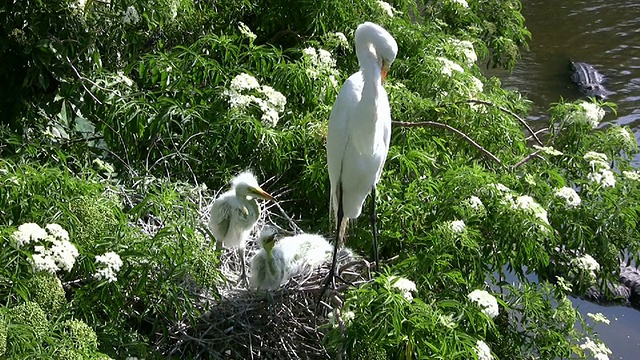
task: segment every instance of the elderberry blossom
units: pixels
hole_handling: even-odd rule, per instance
[[[107,280],[107,282],[114,282],[118,279],[116,275],[119,271],[123,263],[120,257],[117,253],[113,252],[108,252],[102,255],[96,255],[95,257],[96,263],[104,265],[102,268],[96,270],[94,277],[99,280]]]
[[[394,15],[394,10],[395,10],[390,4],[386,2],[381,0],[378,0],[376,1],[378,5],[388,16],[393,17]]]
[[[491,349],[489,347],[484,341],[480,340],[478,340],[476,344],[475,351],[478,357],[478,360],[493,360],[493,357],[491,353]]]
[[[554,192],[554,195],[563,199],[566,201],[566,207],[571,208],[575,208],[581,204],[581,198],[573,188],[567,187],[563,187],[558,189]]]
[[[458,64],[454,62],[453,61],[443,57],[439,57],[437,58],[442,64],[441,73],[448,76],[452,76],[453,72],[455,71],[460,72],[464,72],[463,68]]]
[[[477,289],[468,294],[469,300],[475,303],[481,310],[484,314],[494,319],[499,313],[499,309],[497,301],[495,297],[487,291],[479,289]]]
[[[391,285],[391,287],[400,292],[406,300],[410,301],[414,300],[413,299],[412,291],[413,292],[417,291],[416,284],[412,281],[403,277],[391,276],[388,279]]]

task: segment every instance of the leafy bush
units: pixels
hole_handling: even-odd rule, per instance
[[[581,318],[565,297],[613,280],[622,260],[639,261],[637,217],[640,207],[639,176],[630,161],[639,148],[626,127],[599,125],[605,112],[615,109],[612,103],[564,102],[551,105],[548,133],[539,140],[522,120],[530,107],[527,99],[501,88],[499,80],[485,78],[477,64],[512,68],[529,35],[520,12],[520,2],[488,0],[323,2],[162,0],[133,2],[109,1],[16,2],[2,6],[1,77],[4,81],[0,113],[6,120],[0,127],[0,227],[3,317],[8,357],[92,358],[159,357],[177,326],[193,325],[208,308],[195,294],[203,290],[215,300],[220,282],[219,253],[211,248],[200,211],[233,174],[250,167],[306,231],[328,232],[326,152],[327,120],[341,84],[358,68],[352,39],[356,26],[366,20],[380,23],[396,38],[400,51],[386,84],[394,122],[388,159],[378,189],[377,213],[380,220],[381,258],[394,258],[374,282],[346,292],[341,325],[327,328],[327,347],[354,357],[395,358],[564,358],[594,356],[598,340],[587,326],[573,326]],[[368,254],[371,236],[366,215],[351,226],[347,245]],[[504,285],[504,272],[516,274],[519,286]],[[401,276],[414,282],[409,291],[397,288]],[[474,291],[490,304],[491,311],[471,298]],[[37,334],[21,323],[29,320],[39,323]],[[530,281],[532,274],[551,280]]]

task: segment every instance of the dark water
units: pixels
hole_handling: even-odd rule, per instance
[[[634,130],[636,139],[640,139],[640,0],[586,0],[580,1],[522,0],[523,11],[526,21],[526,25],[532,34],[529,52],[525,51],[522,58],[511,74],[505,71],[488,71],[488,75],[498,76],[502,81],[505,88],[518,90],[534,103],[529,118],[535,125],[544,126],[547,118],[546,111],[550,104],[562,98],[573,101],[582,97],[577,87],[570,79],[569,60],[579,61],[591,64],[606,77],[605,87],[612,92],[608,100],[617,104],[617,114],[609,112],[605,118],[605,122],[631,126]],[[634,164],[640,167],[640,155],[636,155]]]
[[[545,127],[548,117],[546,112],[550,104],[563,98],[572,101],[583,97],[577,87],[570,79],[571,72],[568,65],[570,60],[590,63],[607,78],[605,87],[612,92],[608,100],[617,104],[617,114],[607,113],[603,127],[610,123],[632,126],[636,139],[640,139],[640,0],[586,0],[580,1],[522,0],[526,24],[532,34],[529,51],[525,53],[512,73],[501,71],[489,71],[487,75],[500,77],[504,87],[520,92],[533,102],[529,120],[537,127]],[[597,324],[595,330],[613,352],[611,359],[640,359],[640,311],[622,307],[604,307],[574,299],[574,303],[585,317],[587,313],[603,312],[610,321],[609,325]],[[635,156],[635,165],[640,167],[640,155]]]

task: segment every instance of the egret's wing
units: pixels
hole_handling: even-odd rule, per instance
[[[327,161],[331,186],[331,205],[336,216],[339,186],[338,182],[341,176],[342,170],[342,162],[349,140],[348,124],[354,110],[356,109],[361,97],[363,83],[362,74],[359,72],[352,75],[344,84],[339,94],[334,103],[329,121],[327,144]]]
[[[233,192],[226,192],[217,198],[212,204],[210,212],[209,229],[218,242],[222,241],[228,234],[230,226],[232,214],[234,210],[233,202],[234,198]]]

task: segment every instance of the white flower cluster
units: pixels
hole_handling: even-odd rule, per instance
[[[458,64],[454,62],[453,61],[443,57],[438,57],[437,60],[439,60],[442,64],[441,73],[448,76],[452,76],[453,72],[455,71],[460,72],[464,72],[463,68]]]
[[[352,311],[346,311],[341,314],[342,316],[342,320],[345,326],[348,326],[355,317],[355,313]],[[336,317],[335,311],[330,311],[327,316],[330,324],[334,327],[338,327],[339,325],[337,320]]]
[[[255,89],[260,88],[260,85],[256,78],[248,74],[244,73],[236,76],[231,82],[230,89],[239,92],[245,90],[251,90]]]
[[[592,354],[594,360],[608,360],[610,355],[612,354],[611,350],[603,343],[599,341],[597,343],[587,337],[584,344],[581,344],[580,347],[583,350],[589,350]]]
[[[605,115],[605,111],[598,105],[594,103],[582,102],[578,105],[579,109],[573,111],[567,115],[566,121],[569,123],[584,123],[589,124],[592,128],[596,128],[600,123]]]
[[[581,204],[581,199],[577,193],[573,188],[567,187],[558,188],[554,193],[555,196],[562,198],[566,201],[566,206],[569,208],[575,208]]]
[[[379,7],[391,17],[393,17],[395,9],[388,3],[384,1],[380,0],[377,0],[377,3]]]
[[[489,187],[498,190],[499,192],[506,193],[510,193],[511,191],[511,189],[501,183],[497,183],[493,184],[494,183],[486,185]]]
[[[244,108],[252,104],[257,105],[263,113],[261,119],[266,125],[273,126],[277,124],[281,112],[283,112],[286,104],[286,97],[281,93],[269,86],[265,85],[261,86],[255,77],[245,73],[235,77],[231,82],[230,89],[225,91],[224,94],[229,97],[229,104],[231,108]],[[248,94],[242,92],[256,90],[261,96],[259,97]]]
[[[542,153],[546,155],[552,156],[556,156],[563,155],[563,153],[562,152],[557,150],[552,147],[546,147],[535,145],[533,145],[534,148]]]
[[[456,220],[454,221],[450,221],[448,224],[449,229],[455,233],[461,233],[465,231],[466,226],[463,220]]]
[[[583,159],[589,162],[590,166],[594,169],[602,168],[609,169],[610,167],[607,155],[603,153],[595,152],[591,151],[586,153],[583,157]]]
[[[600,266],[598,262],[594,258],[588,254],[577,258],[574,258],[570,263],[577,268],[578,272],[587,272],[593,281],[596,277],[596,273],[600,270]]]
[[[637,141],[634,134],[633,133],[629,128],[625,127],[618,127],[614,130],[616,131],[615,136],[616,137],[620,139],[624,146],[629,148],[633,148],[637,147]]]
[[[468,67],[471,67],[477,60],[477,55],[474,48],[472,42],[465,40],[460,40],[453,38],[448,41],[457,47],[458,52],[465,58],[465,62]]]
[[[480,308],[483,313],[493,319],[499,314],[499,309],[497,301],[495,297],[486,291],[481,289],[477,289],[468,294],[469,300],[477,304]]]
[[[308,47],[302,51],[303,55],[303,58],[307,64],[306,71],[310,78],[317,80],[322,75],[326,76],[333,87],[337,88],[339,84],[336,79],[338,72],[336,68],[336,60],[334,59],[329,51],[320,48],[316,49],[312,47]]]
[[[640,181],[640,171],[636,170],[632,171],[622,171],[622,175],[626,178],[630,180],[636,181]]]
[[[452,3],[457,4],[463,7],[464,8],[468,8],[469,6],[467,1],[465,0],[451,0]]]
[[[124,13],[123,16],[122,20],[125,25],[134,25],[140,20],[139,15],[135,7],[133,6],[129,6]]]
[[[69,233],[58,224],[48,224],[43,230],[38,224],[32,223],[27,223],[19,226],[17,231],[13,232],[13,237],[16,241],[17,246],[20,247],[33,243],[38,243],[41,245],[34,245],[34,253],[30,260],[36,271],[46,271],[53,274],[60,270],[70,271],[74,264],[76,259],[79,254],[75,246],[69,240]]]
[[[312,47],[309,47],[303,50],[303,58],[306,59],[309,65],[306,70],[310,77],[315,80],[319,78],[320,74],[328,75],[331,82],[334,87],[338,85],[335,79],[337,72],[335,68],[336,64],[336,60],[332,56],[330,52],[323,49],[316,49]]]
[[[481,200],[476,196],[472,196],[466,200],[467,205],[471,208],[475,210],[480,210],[484,208],[484,206]]]
[[[610,324],[610,320],[606,318],[606,317],[604,314],[600,313],[592,314],[594,313],[587,313],[588,318],[589,317],[596,323],[600,322],[601,323],[608,324],[606,325]]]
[[[107,282],[114,282],[118,279],[116,275],[119,271],[123,263],[120,257],[117,253],[113,252],[108,252],[102,255],[96,255],[95,257],[96,263],[102,264],[106,266],[96,270],[94,277],[99,280],[107,280]]]
[[[124,84],[128,87],[132,87],[134,84],[133,80],[127,76],[121,71],[119,71],[114,75],[112,77],[114,85],[115,84],[120,84],[118,83]]]
[[[606,155],[607,154],[590,151],[583,156],[584,160],[588,161],[592,169],[591,173],[587,175],[587,179],[592,182],[603,186],[604,187],[614,187],[616,183],[615,177],[613,173],[610,169],[608,158]]]
[[[591,182],[601,185],[604,187],[614,187],[616,183],[615,177],[612,171],[605,169],[599,169],[599,170],[591,173],[587,175],[587,179]]]
[[[515,210],[522,210],[529,213],[533,215],[544,223],[549,224],[547,215],[547,211],[530,196],[526,195],[517,197],[513,202],[511,207]]]
[[[238,28],[241,34],[246,37],[252,42],[253,41],[257,38],[257,35],[251,31],[251,30],[247,25],[242,22],[238,22]]]
[[[607,156],[605,154],[594,152],[589,152],[584,155],[584,159],[588,161],[592,169],[591,173],[587,175],[587,179],[591,182],[601,185],[604,187],[614,187],[616,183],[615,177],[613,173],[610,169]]]
[[[452,314],[444,315],[439,313],[438,318],[438,322],[443,326],[447,328],[452,329],[456,327],[457,325],[456,321],[453,319],[454,315]]]
[[[475,351],[478,357],[478,360],[492,360],[494,359],[491,353],[491,349],[489,347],[484,341],[480,340],[478,340],[476,344]]]
[[[412,292],[418,291],[417,290],[415,283],[412,281],[403,277],[391,276],[388,279],[391,285],[391,287],[399,291],[403,295],[406,300],[411,301],[413,300]]]
[[[16,242],[18,247],[20,248],[24,246],[33,242],[37,242],[47,237],[47,231],[41,228],[38,224],[34,223],[24,223],[18,227],[18,230],[13,233],[13,237]]]
[[[471,76],[470,79],[469,93],[470,97],[474,97],[478,94],[483,92],[483,82],[474,76]],[[482,109],[485,107],[481,104],[471,104],[474,109],[478,108]]]
[[[350,48],[347,38],[344,33],[340,32],[336,32],[327,34],[328,38],[333,40],[334,41],[340,46],[346,49]]]

